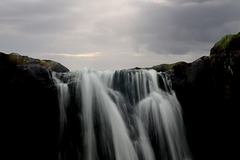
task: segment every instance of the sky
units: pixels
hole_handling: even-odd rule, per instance
[[[221,39],[224,35],[240,33],[240,0],[0,0],[0,51],[8,54],[13,52],[39,59],[48,59],[60,62],[71,70],[76,70],[84,67],[93,68],[99,70],[107,70],[124,69],[138,67],[148,67],[165,63],[173,63],[179,61],[191,62],[202,56],[207,56],[214,43]]]

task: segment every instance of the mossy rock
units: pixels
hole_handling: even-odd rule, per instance
[[[158,65],[146,68],[144,69],[152,69],[157,71],[158,72],[163,72],[167,71],[171,69],[171,64],[161,64],[159,65]]]
[[[147,68],[144,69],[153,69],[157,71],[158,72],[165,72],[170,70],[174,71],[181,72],[185,70],[187,65],[189,64],[183,61],[179,61],[181,62],[178,62],[170,64],[162,64]]]
[[[176,74],[176,72],[180,73],[184,73],[188,65],[188,63],[181,61],[179,62],[178,62],[171,64],[171,68]]]
[[[9,54],[0,53],[0,57],[3,61],[3,58],[5,59],[4,61],[6,61],[11,64],[14,65],[22,66],[29,65],[39,65],[47,68],[52,71],[59,72],[67,72],[70,70],[61,64],[57,62],[50,60],[45,60],[35,59],[27,56],[23,56],[17,53],[13,53]]]
[[[70,70],[61,64],[57,62],[50,60],[42,60],[43,64],[46,64],[48,66],[46,67],[53,71],[58,72],[67,72]]]
[[[232,34],[224,36],[221,40],[216,43],[215,44],[211,50],[211,51],[210,55],[217,54],[225,53],[227,54],[232,51],[239,50],[240,50],[240,31],[239,33],[235,35],[230,35]]]

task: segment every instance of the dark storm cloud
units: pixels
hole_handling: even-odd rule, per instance
[[[122,2],[104,0],[100,1],[90,0],[86,1],[72,0],[50,0],[52,1],[44,0],[15,0],[11,1],[3,1],[0,7],[0,49],[11,50],[11,48],[15,50],[32,52],[33,46],[42,46],[35,48],[35,52],[60,52],[68,52],[72,53],[91,52],[101,50],[117,49],[123,46],[123,41],[127,38],[122,37],[121,33],[129,34],[128,30],[121,26],[125,23],[124,17],[126,13],[131,12],[132,8],[128,6],[128,1],[123,0]],[[31,45],[31,48],[26,46]],[[128,45],[124,47],[130,47]]]
[[[66,22],[68,22],[68,20],[65,14],[68,9],[69,4],[65,2],[60,0],[58,1],[54,0],[50,1],[42,1],[34,0],[30,1],[20,0],[18,1],[5,1],[1,4],[0,9],[0,18],[2,27],[4,27],[13,28],[15,32],[34,33],[36,34],[41,33],[49,33],[62,29],[66,29],[63,27],[67,27]]]
[[[133,35],[137,46],[145,46],[149,50],[158,53],[163,53],[182,54],[194,51],[200,51],[209,50],[210,48],[205,47],[209,45],[220,38],[222,36],[226,34],[233,34],[239,31],[240,27],[240,2],[234,1],[220,1],[211,1],[208,3],[200,3],[170,4],[167,5],[159,4],[148,3],[141,7],[140,6],[141,10],[138,21],[134,29],[135,30]]]
[[[0,47],[1,51],[8,52],[19,52],[24,54],[28,53],[55,52],[59,52],[61,49],[61,45],[56,42],[62,37],[65,32],[67,32],[73,28],[72,22],[75,18],[71,10],[74,5],[75,1],[72,1],[72,3],[68,3],[68,1],[58,0],[53,0],[49,1],[45,0],[16,0],[10,1],[6,0],[1,2],[0,9]]]

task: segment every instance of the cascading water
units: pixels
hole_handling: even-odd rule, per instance
[[[59,140],[59,159],[64,160],[160,160],[187,160],[191,159],[184,133],[184,129],[180,104],[179,103],[174,92],[171,88],[171,83],[167,74],[158,73],[152,70],[137,70],[106,71],[102,72],[85,68],[79,71],[59,74],[53,73],[59,96],[60,129]],[[160,79],[162,81],[164,90],[159,87]]]

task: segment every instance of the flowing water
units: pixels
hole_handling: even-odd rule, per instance
[[[185,136],[181,110],[181,107],[171,86],[171,82],[168,74],[162,73],[158,73],[152,70],[144,70],[98,71],[85,68],[79,71],[64,73],[54,73],[53,75],[58,90],[59,104],[59,132],[59,160],[190,160],[191,158]]]

